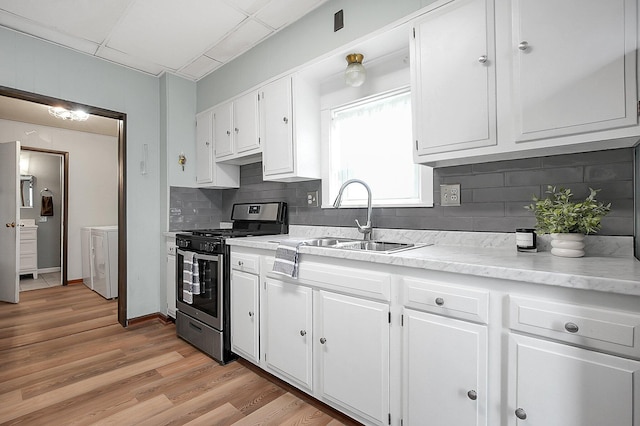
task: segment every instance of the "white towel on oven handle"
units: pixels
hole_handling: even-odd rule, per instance
[[[183,257],[183,293],[182,297],[184,303],[191,304],[193,303],[193,294],[200,295],[199,267],[195,252],[184,252]]]

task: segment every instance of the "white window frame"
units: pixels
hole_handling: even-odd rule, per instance
[[[321,111],[322,151],[322,208],[333,208],[333,203],[340,185],[335,185],[331,189],[331,151],[332,111],[338,109],[361,104],[378,99],[385,96],[391,96],[410,91],[410,87],[402,87],[397,89],[369,96],[340,105],[336,105]],[[433,168],[418,164],[420,176],[419,183],[420,200],[415,202],[400,203],[396,200],[387,202],[383,200],[375,200],[375,190],[373,190],[373,207],[398,208],[433,207]],[[358,208],[367,206],[367,199],[362,199],[352,200],[344,198],[340,206],[344,208]],[[409,143],[407,149],[412,150],[412,144]]]

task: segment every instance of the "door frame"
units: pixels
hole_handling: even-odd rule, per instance
[[[61,155],[63,163],[62,168],[62,181],[63,193],[64,195],[62,201],[63,205],[62,230],[62,257],[61,261],[62,275],[61,279],[63,287],[64,286],[68,285],[67,262],[68,264],[68,182],[69,175],[68,171],[69,163],[69,153],[65,151],[61,151],[37,148],[25,146],[21,144],[21,150],[48,154]]]
[[[126,198],[126,141],[127,114],[79,103],[34,93],[24,91],[0,85],[0,95],[50,106],[60,106],[70,110],[81,109],[89,114],[118,120],[118,313],[117,318],[119,323],[124,327],[128,326],[127,311],[127,243]],[[63,284],[67,284],[65,266]],[[64,185],[68,185],[67,178]],[[68,210],[65,209],[65,216]]]

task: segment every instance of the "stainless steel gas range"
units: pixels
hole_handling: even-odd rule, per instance
[[[177,335],[223,364],[233,359],[230,340],[230,249],[226,242],[228,238],[288,233],[287,203],[283,202],[253,203],[234,204],[231,215],[233,229],[215,229],[187,231],[177,234],[176,239],[177,251],[176,262],[177,302],[176,325]]]

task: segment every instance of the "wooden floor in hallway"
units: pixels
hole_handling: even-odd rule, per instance
[[[73,285],[48,288],[21,293],[19,304],[0,303],[0,424],[43,425],[84,425],[93,424],[116,425],[353,425],[358,424],[284,384],[258,371],[245,361],[235,362],[222,366],[177,337],[174,324],[153,319],[123,329],[116,321],[117,302],[106,300],[83,285]]]

